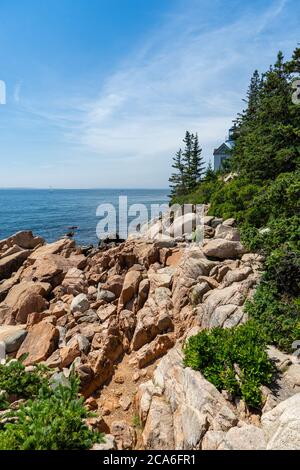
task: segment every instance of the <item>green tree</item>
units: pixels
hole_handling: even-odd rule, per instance
[[[196,132],[196,136],[192,136],[192,150],[191,154],[190,175],[190,182],[191,190],[195,189],[200,182],[203,176],[204,172],[204,164],[202,156],[202,150],[200,147],[199,142],[198,135]]]
[[[184,178],[186,190],[189,192],[193,189],[193,185],[192,164],[192,155],[193,147],[194,135],[188,131],[186,131],[185,137],[183,140],[185,147],[183,152],[182,157],[184,168]]]
[[[248,98],[249,106],[239,123],[239,137],[234,148],[232,162],[234,170],[239,172],[241,176],[252,182],[268,181],[274,179],[282,172],[294,171],[299,164],[300,146],[300,107],[295,106],[292,102],[292,79],[284,62],[282,53],[279,53],[275,64],[264,74],[261,83],[257,75],[254,77],[249,89]]]
[[[172,166],[175,170],[175,171],[171,176],[169,179],[170,187],[171,188],[170,197],[172,198],[176,196],[180,196],[186,192],[184,176],[184,166],[182,160],[182,150],[180,149],[173,158],[173,162]]]
[[[216,174],[213,169],[212,167],[211,160],[209,160],[209,162],[205,172],[204,179],[206,181],[214,181],[216,178]]]

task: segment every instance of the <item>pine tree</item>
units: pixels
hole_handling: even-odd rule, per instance
[[[192,153],[193,147],[194,135],[192,134],[188,131],[186,131],[185,137],[183,140],[184,144],[185,142],[185,147],[182,155],[182,159],[184,170],[184,182],[186,190],[189,192],[192,190],[193,186],[192,162]]]
[[[259,104],[260,95],[260,91],[262,87],[263,79],[257,70],[255,70],[251,78],[249,87],[248,88],[246,98],[242,100],[247,104],[246,108],[242,112],[237,114],[237,118],[234,120],[234,124],[236,137],[239,137],[241,129],[245,122],[255,118],[256,112],[258,110]]]
[[[233,151],[233,170],[239,172],[245,179],[250,178],[252,183],[261,181],[273,180],[282,172],[294,171],[299,164],[299,152],[300,144],[299,129],[300,107],[292,103],[292,79],[287,66],[284,62],[283,54],[280,52],[277,57],[276,63],[264,74],[257,90],[255,113],[247,111],[240,122],[239,137]]]
[[[202,149],[200,148],[198,136],[186,131],[185,137],[182,141],[186,144],[183,152],[180,148],[173,159],[172,167],[176,170],[169,179],[171,191],[170,197],[173,198],[178,196],[185,195],[196,189],[201,180],[204,173],[204,164],[202,156]]]
[[[190,173],[190,188],[191,190],[195,189],[201,180],[202,177],[204,172],[204,164],[202,156],[202,150],[199,145],[198,133],[194,136],[192,136],[192,150],[191,154]]]
[[[286,64],[286,68],[288,72],[293,73],[300,73],[300,47],[297,47],[293,53],[292,59],[288,62]]]
[[[173,173],[169,179],[171,191],[170,197],[179,196],[185,193],[184,171],[184,167],[182,161],[182,150],[180,149],[173,158],[173,162],[172,166],[176,171],[177,172]]]
[[[258,110],[259,104],[259,100],[260,92],[262,85],[262,79],[258,71],[256,69],[251,79],[249,88],[247,94],[247,117],[255,117],[256,111]]]
[[[213,169],[212,167],[211,160],[209,160],[209,162],[205,172],[204,180],[207,181],[214,181],[216,178],[216,174]]]

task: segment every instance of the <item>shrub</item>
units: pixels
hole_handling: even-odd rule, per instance
[[[224,183],[215,189],[210,198],[211,207],[209,211],[211,215],[222,217],[225,219],[232,217],[236,218],[240,222],[242,222],[248,218],[253,219],[261,218],[262,207],[254,205],[253,202],[254,198],[264,189],[261,186],[250,183],[248,181],[238,178],[236,178],[228,183]]]
[[[257,198],[254,204],[265,208],[265,213],[269,219],[280,217],[281,218],[287,218],[291,217],[295,214],[299,214],[300,208],[300,171],[281,174],[271,183],[266,186],[266,190],[261,193]],[[258,223],[262,222],[260,219]]]
[[[182,196],[178,196],[172,199],[171,203],[173,204],[175,203],[182,204],[186,203],[191,204],[206,204],[211,198],[215,191],[219,188],[223,186],[223,182],[219,179],[217,175],[213,178],[202,181],[194,192]]]
[[[261,384],[268,384],[272,378],[273,370],[273,366],[269,359],[265,350],[266,344],[265,339],[261,332],[258,324],[254,321],[250,321],[243,325],[230,329],[215,328],[211,330],[205,330],[194,336],[189,339],[184,349],[184,364],[197,370],[201,371],[205,378],[215,385],[220,390],[225,389],[231,394],[242,397],[248,405],[255,407],[260,407],[262,398],[260,388]]]
[[[36,366],[34,371],[28,372],[25,371],[25,367],[20,361],[11,361],[4,365],[0,365],[0,390],[5,390],[8,395],[15,395],[19,399],[25,398],[24,399],[36,397],[39,393],[40,390],[48,384],[47,375],[47,369],[40,365]]]
[[[83,420],[90,415],[84,406],[82,398],[78,398],[79,380],[72,375],[69,387],[59,385],[54,390],[49,387],[42,389],[36,400],[30,400],[17,411],[11,411],[8,416],[15,417],[16,421],[15,423],[6,424],[3,431],[0,431],[0,450],[71,450],[90,449],[93,443],[103,441],[103,436],[96,432],[91,431],[87,426]]]
[[[300,252],[284,247],[273,251],[266,261],[266,270],[265,279],[274,283],[279,294],[287,294],[291,296],[296,296],[300,295]]]
[[[273,344],[285,352],[292,352],[292,343],[300,338],[300,305],[297,300],[283,299],[278,293],[275,285],[269,282],[266,283],[262,282],[257,289],[251,301],[246,301],[245,310],[252,319],[256,320],[262,333],[264,334],[269,344]]]
[[[7,394],[5,390],[0,390],[0,411],[7,409],[9,406],[8,398]]]

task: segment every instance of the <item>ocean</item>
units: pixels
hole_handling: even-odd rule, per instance
[[[74,226],[78,227],[74,238],[78,244],[83,245],[91,244],[96,245],[98,241],[96,230],[97,225],[102,218],[96,215],[97,207],[102,204],[112,204],[116,210],[118,224],[119,196],[128,196],[128,206],[135,204],[145,204],[150,219],[151,215],[150,209],[152,204],[168,204],[168,189],[139,189],[121,190],[111,189],[69,190],[47,189],[43,190],[37,189],[0,189],[0,240],[5,238],[21,230],[32,230],[34,234],[44,237],[48,243],[54,241],[65,235],[70,227]],[[134,217],[129,217],[130,222]]]

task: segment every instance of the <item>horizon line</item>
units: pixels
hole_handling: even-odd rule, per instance
[[[47,187],[0,187],[0,191],[3,190],[46,190],[50,191],[67,190],[121,190],[119,191],[130,190],[169,190],[169,188],[155,187],[127,187],[129,188],[123,187],[101,187],[103,188],[96,187],[92,187],[78,188],[74,187],[70,188],[61,187],[57,188]]]

